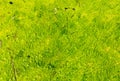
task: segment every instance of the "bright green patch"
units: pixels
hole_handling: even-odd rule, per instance
[[[120,12],[119,14],[120,8],[120,0],[0,0],[0,81],[119,81],[120,79]]]

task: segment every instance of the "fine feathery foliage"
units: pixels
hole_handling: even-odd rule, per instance
[[[0,0],[0,81],[120,81],[120,0]]]

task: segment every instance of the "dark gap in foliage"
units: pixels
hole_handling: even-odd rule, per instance
[[[30,58],[32,56],[29,55],[26,57]]]
[[[66,10],[69,8],[64,8]]]
[[[55,69],[55,66],[53,64],[49,63],[48,66],[49,69]]]
[[[11,1],[8,3],[12,5],[14,3]]]
[[[74,8],[72,8],[72,10],[77,10]]]

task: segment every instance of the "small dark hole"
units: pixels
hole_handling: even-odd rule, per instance
[[[26,56],[29,58],[30,58],[30,55]]]
[[[68,8],[65,8],[66,11]]]
[[[8,3],[13,4],[13,2],[11,1]]]
[[[75,10],[75,8],[71,9],[74,10]]]

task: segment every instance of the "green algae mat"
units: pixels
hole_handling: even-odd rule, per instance
[[[120,81],[120,0],[0,0],[0,81]]]

